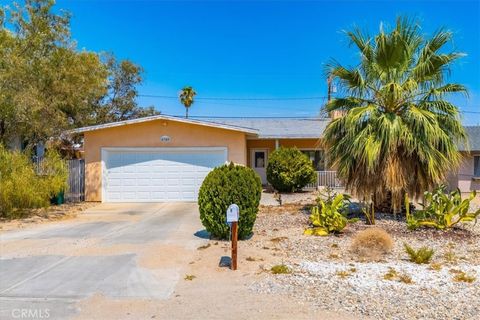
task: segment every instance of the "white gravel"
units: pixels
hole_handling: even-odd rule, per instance
[[[335,272],[342,271],[347,271],[355,267],[355,272],[349,272],[351,275],[341,279],[347,284],[355,288],[359,292],[368,293],[372,290],[378,290],[391,289],[399,287],[407,287],[411,290],[420,290],[432,288],[446,287],[450,288],[471,286],[453,281],[453,274],[451,270],[460,270],[465,272],[470,275],[480,276],[480,266],[473,266],[466,264],[459,264],[451,267],[445,266],[439,271],[431,270],[429,265],[420,265],[408,262],[372,263],[312,262],[306,261],[300,264],[300,270],[305,272],[314,277],[323,278],[339,277]],[[391,267],[400,274],[406,274],[412,278],[413,284],[408,284],[394,280],[386,280],[382,277],[388,272]]]
[[[346,312],[370,317],[374,319],[393,319],[397,320],[414,319],[477,319],[480,312],[480,290],[478,280],[473,283],[455,282],[450,267],[444,267],[441,271],[430,270],[427,265],[418,265],[406,262],[390,263],[354,263],[332,262],[310,262],[306,261],[292,267],[294,271],[292,275],[273,275],[261,282],[255,283],[252,287],[256,292],[271,293],[285,293],[301,300],[310,302],[321,309]],[[413,284],[406,284],[395,279],[387,280],[382,277],[388,272],[389,268],[393,268],[400,274],[407,274],[413,279]],[[480,266],[458,264],[452,268],[466,272],[470,275],[480,276]],[[345,277],[340,277],[336,272],[349,270],[353,268],[357,269]]]
[[[282,209],[278,207],[263,207],[255,226],[255,235],[249,244],[260,248],[267,247],[275,253],[275,260],[269,264],[285,263],[293,270],[292,274],[278,275],[268,274],[250,287],[253,291],[265,293],[284,293],[299,301],[305,301],[323,310],[346,312],[375,319],[393,319],[397,320],[416,319],[480,319],[480,222],[474,228],[470,225],[448,231],[442,231],[427,229],[412,231],[407,230],[405,222],[378,217],[377,226],[385,229],[394,238],[394,247],[391,253],[383,257],[380,262],[361,262],[350,251],[352,239],[358,231],[370,228],[361,221],[349,225],[341,235],[326,237],[310,237],[302,235],[304,228],[308,226],[308,214],[302,206],[286,206]],[[440,265],[441,269],[437,271],[430,265],[420,265],[409,262],[403,246],[406,242],[415,248],[426,246],[435,250],[432,263]],[[394,268],[398,275],[408,275],[414,283],[408,284],[399,281],[398,277],[391,280],[383,279],[390,268]],[[456,282],[453,278],[458,270],[477,278],[473,283]],[[348,272],[343,278],[338,272]],[[274,242],[273,239],[283,239]]]

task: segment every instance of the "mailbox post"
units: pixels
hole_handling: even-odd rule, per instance
[[[237,267],[237,252],[238,230],[239,208],[237,204],[233,204],[228,207],[226,215],[227,217],[227,222],[230,226],[231,232],[231,239],[232,243],[231,252],[231,269],[236,271]]]

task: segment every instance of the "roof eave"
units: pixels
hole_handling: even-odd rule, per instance
[[[157,115],[158,116],[153,116],[141,118],[109,123],[98,125],[79,128],[67,131],[68,133],[73,134],[78,134],[122,126],[146,122],[158,120],[166,120],[199,125],[210,127],[223,129],[228,130],[241,132],[252,135],[258,135],[258,130],[252,128],[248,128],[237,126],[228,125],[211,122],[180,118],[171,116]]]

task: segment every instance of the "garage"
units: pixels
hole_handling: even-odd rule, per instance
[[[227,160],[227,147],[201,147],[179,148],[102,148],[103,202],[135,202],[196,201],[199,189],[206,175],[215,167],[224,164]]]
[[[201,184],[208,173],[214,168],[227,162],[243,165],[247,165],[247,139],[258,139],[258,130],[246,127],[209,121],[161,115],[108,123],[71,130],[69,133],[83,137],[83,154],[85,161],[85,201],[106,202],[171,202],[196,201]]]

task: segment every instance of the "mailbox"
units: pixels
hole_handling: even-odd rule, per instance
[[[234,204],[231,204],[228,208],[226,214],[226,219],[227,223],[229,223],[238,222],[239,218],[239,209],[238,205]]]

